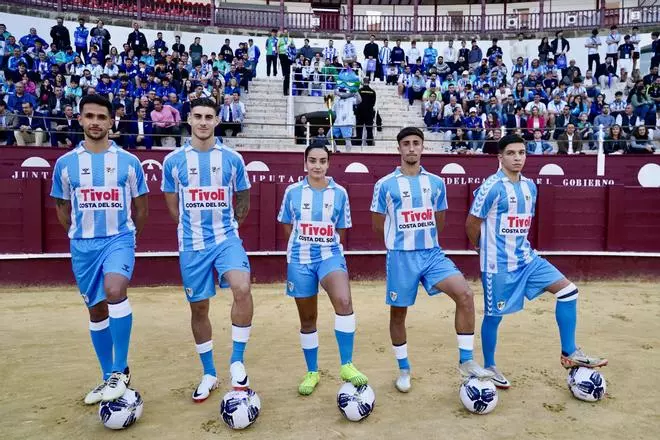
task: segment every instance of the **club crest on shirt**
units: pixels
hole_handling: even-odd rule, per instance
[[[504,309],[505,305],[505,301],[499,301],[496,306],[497,306],[498,311],[502,311]]]
[[[525,195],[525,199],[526,201],[530,201],[531,198],[530,195]]]
[[[218,167],[213,166],[211,169],[212,173],[216,173],[219,169]]]
[[[83,293],[81,293],[81,295],[83,299],[86,304],[89,304],[89,298],[87,294]]]
[[[396,300],[398,296],[397,292],[393,291],[390,291],[389,294],[391,301],[396,301]]]
[[[295,287],[293,282],[289,281],[287,283],[287,288],[289,292],[293,292]]]
[[[193,295],[193,289],[188,287],[186,288],[185,289],[185,293],[188,298],[191,298]]]

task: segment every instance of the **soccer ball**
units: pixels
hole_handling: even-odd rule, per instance
[[[230,428],[238,430],[244,429],[250,426],[258,417],[260,413],[261,404],[259,396],[251,389],[237,391],[229,391],[223,398],[220,407],[220,414],[222,419]]]
[[[106,428],[117,430],[124,429],[132,425],[141,417],[143,410],[143,401],[139,393],[135,390],[128,388],[122,397],[114,401],[101,402],[99,406],[99,417]]]
[[[369,416],[373,410],[375,405],[375,394],[373,390],[368,384],[356,387],[351,382],[345,382],[340,388],[337,394],[337,404],[340,411],[348,420],[357,422]]]
[[[596,370],[584,367],[574,367],[570,369],[567,379],[568,386],[573,396],[580,400],[592,402],[598,401],[602,399],[606,392],[606,382],[604,376]]]
[[[492,381],[488,380],[482,380],[478,378],[472,377],[461,384],[459,391],[460,400],[467,410],[476,414],[487,414],[494,410],[498,401],[498,396],[496,388]]]

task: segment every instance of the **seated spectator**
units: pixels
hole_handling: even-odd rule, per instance
[[[616,67],[613,63],[612,58],[608,57],[604,63],[600,65],[597,69],[596,76],[602,89],[610,88],[609,89],[615,88],[619,81],[619,77],[617,74]]]
[[[498,146],[499,141],[502,137],[502,131],[499,129],[495,129],[493,132],[493,137],[485,142],[483,148],[482,152],[485,154],[491,154],[495,155],[499,153]]]
[[[535,129],[533,136],[533,140],[527,143],[527,154],[532,155],[553,154],[553,149],[552,145],[548,142],[542,139],[542,133],[540,129]]]
[[[76,108],[78,106],[79,102],[82,98],[83,92],[82,87],[80,87],[78,81],[80,80],[76,77],[72,76],[69,82],[69,85],[64,88],[64,94],[65,98],[72,100],[75,104]]]
[[[386,85],[396,85],[398,80],[399,75],[398,68],[395,63],[390,63],[386,71]]]
[[[629,143],[628,138],[621,128],[618,124],[613,124],[610,128],[604,140],[603,150],[605,154],[611,154],[616,153],[621,154],[627,152],[629,148]]]
[[[37,103],[36,110],[41,113],[48,114],[50,110],[49,105],[50,98],[54,95],[54,90],[51,84],[49,79],[44,79],[39,88],[39,92],[37,95]]]
[[[646,87],[642,81],[638,81],[635,86],[630,95],[630,102],[633,108],[635,114],[641,118],[641,119],[645,119],[648,112],[655,109],[655,102],[648,95],[646,91]]]
[[[575,96],[572,103],[570,105],[571,110],[571,114],[575,117],[579,116],[580,114],[585,113],[589,114],[590,109],[588,105],[585,101],[582,96]]]
[[[549,135],[545,131],[546,122],[544,117],[539,113],[539,109],[536,107],[532,107],[530,116],[527,120],[527,133],[530,138],[533,138],[533,134],[534,130],[538,129],[544,132],[543,138],[548,139]]]
[[[628,104],[625,108],[624,112],[616,117],[616,124],[620,126],[624,133],[628,136],[632,133],[633,128],[639,125],[644,125],[644,120],[640,118],[634,114],[632,105]]]
[[[605,104],[602,109],[602,113],[594,118],[593,124],[598,130],[602,126],[603,129],[606,130],[616,122],[614,117],[610,113],[610,109],[609,105]]]
[[[83,130],[78,121],[77,117],[74,113],[72,105],[66,104],[63,111],[63,117],[54,120],[55,126],[52,134],[51,135],[51,145],[59,147],[72,148],[76,146],[82,139]]]
[[[593,98],[600,94],[600,89],[599,91],[597,79],[593,75],[591,70],[587,70],[585,76],[583,83],[584,88],[586,89],[586,93],[588,98]]]
[[[0,145],[11,145],[15,143],[13,134],[13,130],[17,121],[16,115],[12,113],[7,110],[7,105],[4,100],[0,99]]]
[[[440,129],[440,125],[442,120],[442,116],[440,103],[436,99],[437,97],[435,93],[431,93],[429,101],[425,102],[425,106],[424,121],[426,126],[430,131],[434,132],[438,132]]]
[[[507,134],[516,134],[520,136],[523,136],[527,134],[527,121],[523,114],[523,109],[520,105],[515,108],[515,113],[512,117],[508,117],[506,123]]]
[[[470,148],[473,150],[475,150],[483,148],[483,142],[485,139],[485,132],[483,128],[483,122],[481,117],[477,116],[477,109],[473,106],[469,111],[469,116],[465,120],[465,125],[467,132],[467,138],[471,141]]]
[[[623,93],[620,91],[616,91],[614,100],[610,104],[610,109],[612,116],[616,118],[624,113],[627,104],[623,97]]]
[[[109,132],[108,138],[123,148],[128,146],[130,142],[129,140],[130,132],[130,120],[126,117],[124,105],[119,104],[114,108],[115,112],[113,125]]]
[[[470,145],[468,141],[466,132],[464,127],[457,127],[451,139],[451,148],[452,152],[455,152],[460,154],[464,154],[468,151],[470,151]]]
[[[582,151],[582,141],[574,123],[569,123],[564,133],[560,135],[557,141],[558,150],[557,153],[560,154],[573,154],[578,153]]]
[[[15,85],[14,94],[9,95],[7,99],[7,107],[10,112],[19,113],[23,113],[23,108],[22,104],[25,102],[29,102],[32,107],[36,107],[37,103],[36,99],[33,95],[25,93],[25,85],[21,82],[17,82]]]
[[[653,154],[655,150],[653,143],[649,136],[649,133],[645,125],[641,125],[634,128],[631,134],[630,139],[630,143],[628,152],[636,154]]]
[[[175,138],[176,145],[177,149],[181,144],[181,131],[179,125],[181,120],[179,111],[169,105],[163,105],[162,98],[156,97],[153,101],[154,108],[150,113],[152,124],[153,132],[155,140],[155,145],[161,146],[163,137],[170,136]]]
[[[553,139],[557,140],[560,135],[564,133],[569,123],[576,123],[576,118],[570,112],[568,106],[565,106],[562,110],[561,114],[556,117],[554,125]]]
[[[306,145],[307,141],[307,119],[305,115],[302,115],[299,120],[299,121],[295,126],[295,140],[297,145]]]
[[[331,144],[330,143],[325,132],[325,131],[324,127],[318,127],[317,134],[313,139],[312,144],[317,145],[327,146]]]
[[[594,149],[596,144],[592,141],[596,140],[596,135],[594,132],[593,125],[588,121],[588,117],[587,113],[581,113],[576,124],[576,128],[579,134],[583,141],[583,145],[588,142],[589,149]]]
[[[18,119],[17,130],[14,130],[14,135],[17,145],[22,146],[43,146],[46,138],[48,134],[48,130],[46,126],[45,118],[42,114],[35,111],[32,102],[23,102],[22,107],[23,114]]]
[[[494,136],[494,129],[501,129],[501,124],[498,117],[496,113],[489,112],[486,116],[486,120],[484,124],[484,128],[486,133],[486,139],[492,139]]]
[[[142,146],[144,146],[146,150],[151,150],[153,143],[153,139],[152,135],[153,133],[151,121],[146,118],[147,114],[146,108],[142,107],[137,110],[137,120],[131,123],[130,129],[129,148],[136,148]]]

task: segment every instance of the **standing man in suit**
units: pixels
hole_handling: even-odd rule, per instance
[[[520,106],[516,106],[515,112],[513,116],[507,117],[506,126],[507,131],[507,135],[516,134],[522,136],[526,133],[527,121],[523,113],[523,108]]]
[[[133,22],[133,32],[130,33],[127,39],[127,43],[137,56],[141,55],[143,50],[149,50],[148,45],[146,37],[144,33],[139,30],[140,27],[138,22]]]
[[[48,134],[44,116],[40,113],[36,112],[32,103],[28,101],[22,103],[23,115],[19,118],[18,125],[18,129],[14,131],[17,145],[22,146],[30,145],[31,146],[43,146],[45,138]]]

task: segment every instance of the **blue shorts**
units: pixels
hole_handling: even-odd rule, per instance
[[[433,286],[449,277],[461,273],[455,265],[444,253],[439,247],[413,251],[388,250],[386,261],[387,283],[386,303],[391,306],[406,307],[413,305],[417,296],[418,286],[420,281],[429,295],[435,295],[441,292]]]
[[[71,261],[74,275],[81,295],[86,305],[90,308],[106,299],[104,288],[104,275],[110,273],[121,274],[130,280],[133,272],[135,260],[135,236],[133,232],[109,237],[92,239],[74,239],[70,241]]]
[[[333,135],[335,138],[339,138],[348,139],[352,138],[352,126],[334,126],[333,129]]]
[[[528,264],[512,272],[496,273],[482,273],[482,281],[484,292],[485,314],[491,316],[498,316],[518,312],[524,308],[524,298],[531,300],[545,292],[547,287],[564,278],[564,275],[545,259],[537,256]]]
[[[287,267],[287,295],[296,298],[306,298],[314,296],[318,294],[319,287],[319,282],[325,278],[330,273],[337,271],[347,272],[346,262],[344,256],[336,255],[317,263],[307,264],[289,263]]]
[[[195,251],[181,251],[179,260],[184,290],[189,302],[198,302],[212,297],[216,294],[213,271],[214,267],[218,274],[219,287],[226,288],[230,286],[223,276],[227,272],[231,270],[237,270],[250,273],[249,261],[246,253],[239,238],[230,238],[217,245],[206,249]]]

